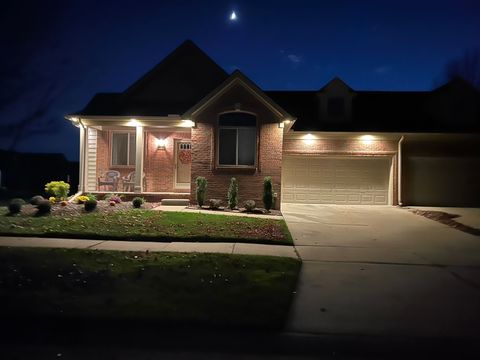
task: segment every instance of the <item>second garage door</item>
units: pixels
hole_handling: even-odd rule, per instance
[[[389,201],[389,190],[391,158],[387,157],[329,157],[295,156],[284,156],[282,171],[282,201],[288,203],[346,204],[373,205],[387,205]]]

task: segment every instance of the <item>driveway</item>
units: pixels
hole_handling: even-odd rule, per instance
[[[388,206],[355,206],[283,204],[283,214],[295,241],[296,248],[304,263],[288,329],[295,332],[442,337],[480,337],[480,237],[470,235],[412,213],[405,209]]]

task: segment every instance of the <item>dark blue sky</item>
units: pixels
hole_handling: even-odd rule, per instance
[[[0,15],[2,47],[9,55],[0,60],[2,88],[0,103],[0,124],[16,123],[36,110],[37,135],[23,136],[16,143],[17,151],[64,152],[70,160],[78,158],[78,130],[63,120],[63,115],[82,108],[96,92],[121,91],[152,67],[185,39],[192,39],[228,72],[238,68],[264,89],[318,89],[334,76],[339,76],[355,89],[402,90],[428,90],[441,81],[446,62],[462,55],[466,49],[480,48],[480,2],[475,0],[359,1],[201,1],[65,1],[16,1],[4,6]],[[7,130],[0,134],[1,148],[9,148],[13,137]],[[228,20],[233,9],[239,17],[235,23]]]

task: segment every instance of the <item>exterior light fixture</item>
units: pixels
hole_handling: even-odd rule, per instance
[[[291,120],[287,119],[284,120],[279,123],[279,128],[284,128],[286,124],[287,125],[291,123]]]
[[[315,142],[314,141],[316,138],[313,134],[309,133],[303,136],[303,138],[304,142],[309,145],[311,145]]]
[[[182,125],[180,126],[185,127],[193,127],[195,126],[195,122],[189,119],[184,119],[186,120],[182,120]]]
[[[137,120],[132,118],[127,124],[127,125],[132,126],[139,126],[140,124]]]
[[[155,145],[157,148],[158,149],[165,149],[167,141],[165,140],[167,139],[160,139],[156,138],[155,141]]]
[[[364,144],[368,145],[372,143],[375,139],[376,138],[372,135],[363,135],[361,136],[360,137],[360,141]]]

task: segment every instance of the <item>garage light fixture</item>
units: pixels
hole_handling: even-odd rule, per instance
[[[314,141],[316,138],[313,134],[309,133],[303,136],[303,138],[304,142],[308,145],[310,145],[314,143]]]
[[[372,143],[375,139],[376,138],[372,135],[364,135],[360,136],[360,141],[361,139],[362,143],[368,145]]]

